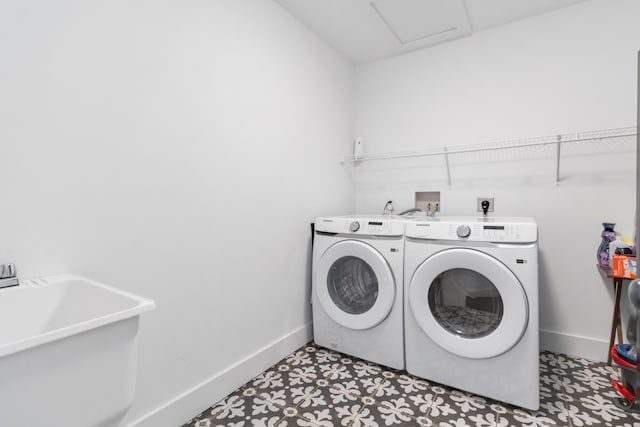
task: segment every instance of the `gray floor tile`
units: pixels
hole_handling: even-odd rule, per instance
[[[455,390],[450,393],[444,393],[437,396],[430,407],[427,417],[434,425],[448,426],[463,425],[465,423],[472,426],[481,425],[495,425],[495,415],[484,398],[465,392]],[[487,418],[488,414],[492,417],[492,421]]]
[[[339,424],[336,414],[329,406],[325,408],[309,410],[310,411],[302,410],[298,412],[298,417],[295,421],[295,425],[303,427],[331,427],[338,426]]]
[[[560,405],[554,405],[545,408],[541,411],[529,411],[520,409],[516,409],[505,414],[501,414],[499,419],[500,423],[496,425],[507,427],[544,427],[553,426],[570,427],[570,422],[565,408],[562,402],[556,402]]]
[[[328,406],[332,407],[334,406],[348,404],[356,402],[367,395],[365,388],[357,379],[350,378],[350,379],[332,381],[324,380],[320,380],[318,383],[318,388],[321,394],[323,395]]]
[[[256,425],[275,426],[279,424],[278,422],[283,416],[283,410],[282,405],[284,402],[281,390],[274,390],[267,392],[263,391],[261,392],[252,387],[243,387],[238,391],[230,395],[218,402],[187,424],[190,427],[209,427],[226,426],[241,427],[245,425]]]

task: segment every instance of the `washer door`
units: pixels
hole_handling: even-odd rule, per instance
[[[511,349],[523,337],[528,321],[528,304],[525,292],[520,282],[510,269],[492,256],[476,250],[460,248],[455,248],[438,252],[420,264],[413,275],[408,289],[411,312],[420,327],[429,338],[447,351],[460,356],[477,359],[495,357]]]
[[[333,320],[344,327],[357,330],[369,329],[381,323],[388,315],[391,310],[396,292],[396,287],[393,274],[384,257],[373,247],[363,242],[351,240],[344,240],[329,247],[321,257],[316,267],[315,280],[317,296],[322,307]]]

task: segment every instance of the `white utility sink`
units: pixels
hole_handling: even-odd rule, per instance
[[[67,427],[119,426],[132,403],[134,394],[137,350],[137,334],[140,314],[156,307],[152,301],[76,275],[65,274],[27,281],[16,287],[0,289],[0,426],[41,425]]]

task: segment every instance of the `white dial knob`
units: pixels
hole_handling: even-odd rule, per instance
[[[460,225],[457,229],[457,235],[462,238],[470,237],[468,236],[471,234],[471,230],[469,226],[465,225]]]
[[[354,221],[352,222],[351,222],[349,227],[352,232],[355,232],[359,230],[360,226],[359,222],[355,221]]]

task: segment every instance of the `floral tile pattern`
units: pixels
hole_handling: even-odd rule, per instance
[[[614,401],[619,397],[611,385],[611,379],[619,379],[619,370],[599,362],[563,355],[556,355],[557,368],[564,374],[562,381],[564,392],[561,397],[565,403],[572,426],[580,427],[585,426],[640,426],[640,415],[624,411],[615,406]]]
[[[602,363],[550,352],[540,353],[540,410],[531,411],[435,383],[314,345],[308,344],[288,356],[188,422],[182,427],[386,427],[397,426],[484,427],[613,426],[640,427],[640,415],[624,412],[613,403],[618,397],[609,380],[619,378],[618,370]]]

